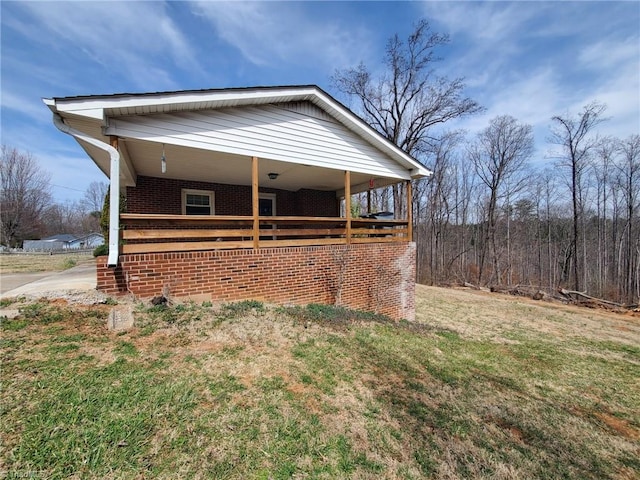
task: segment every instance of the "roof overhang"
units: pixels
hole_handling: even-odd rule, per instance
[[[317,86],[301,86],[259,87],[181,91],[133,94],[97,95],[42,99],[52,112],[61,116],[65,122],[84,133],[104,142],[109,143],[109,136],[105,133],[109,126],[109,119],[120,117],[148,115],[262,105],[306,101],[313,104],[397,163],[412,178],[419,178],[431,175],[431,171],[376,131],[350,110]],[[80,144],[101,169],[108,175],[108,159],[105,153],[80,142]],[[125,167],[130,168],[124,184],[135,184],[135,166],[125,151]],[[397,182],[397,180],[378,178],[375,186]],[[140,147],[132,144],[131,148]],[[364,177],[357,180],[362,181]]]

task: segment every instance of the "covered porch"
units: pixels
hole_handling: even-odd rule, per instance
[[[172,139],[165,139],[168,143],[112,136],[109,143],[119,154],[126,168],[120,167],[120,179],[126,187],[120,189],[127,201],[126,211],[118,215],[119,254],[245,248],[261,248],[315,245],[348,245],[354,243],[412,242],[411,204],[412,200],[411,181],[394,176],[384,176],[376,169],[352,171],[271,159],[189,148],[173,143]],[[372,190],[404,182],[408,215],[404,218],[395,218],[392,212],[373,211],[370,199]],[[367,204],[352,208],[352,195],[367,192]],[[163,198],[162,205],[152,200],[153,196]],[[135,181],[126,174],[131,171],[136,171]],[[180,188],[179,200],[176,191]]]
[[[247,248],[251,249],[315,245],[348,245],[354,243],[387,243],[412,241],[411,218],[395,219],[389,211],[379,215],[371,211],[370,200],[360,215],[352,216],[351,194],[361,192],[363,187],[362,174],[353,174],[349,171],[308,172],[308,176],[294,179],[281,177],[295,175],[285,162],[268,162],[261,175],[260,158],[250,157],[250,173],[246,181],[237,178],[231,194],[227,193],[231,179],[223,177],[214,160],[209,168],[217,172],[216,183],[198,182],[199,190],[180,188],[181,214],[175,214],[176,208],[177,187],[167,187],[152,176],[146,182],[146,190],[160,189],[164,192],[139,191],[143,186],[128,187],[127,192],[132,204],[127,206],[127,212],[119,215],[120,252],[124,254],[178,251],[190,251]],[[370,177],[365,183],[368,194],[378,184],[387,184],[391,179]],[[163,196],[164,200],[162,207],[140,197],[155,195]],[[201,203],[191,212],[185,196],[195,192],[192,200]],[[411,181],[404,181],[407,205],[411,205]],[[250,215],[208,214],[218,211],[240,213],[250,213]],[[336,190],[318,190],[318,175],[323,177],[323,187]],[[179,186],[192,186],[192,183],[179,183],[190,179],[178,178],[173,174]],[[161,157],[167,162],[167,146],[163,144]],[[121,142],[115,137],[111,144],[117,147]],[[296,192],[284,189],[292,185],[297,188]],[[302,197],[296,193],[301,191],[307,192]],[[187,166],[180,169],[183,177]],[[221,181],[227,186],[219,189]],[[291,202],[304,204],[292,206]],[[235,165],[244,163],[238,160]],[[204,171],[200,176],[206,178]]]
[[[387,314],[395,318],[412,319],[416,248],[412,241],[411,180],[429,175],[430,171],[370,127],[340,103],[314,85],[108,95],[44,100],[54,114],[54,124],[62,131],[73,136],[101,170],[110,178],[109,255],[98,259],[98,289],[116,294],[129,292],[141,297],[168,293],[173,296],[219,300],[259,299],[285,303],[333,303]],[[353,209],[352,197],[394,184],[404,184],[406,218],[373,211],[370,201]]]

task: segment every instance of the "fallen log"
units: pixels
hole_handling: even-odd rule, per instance
[[[531,298],[535,300],[540,300],[545,297],[545,293],[537,287],[524,285],[506,286],[494,285],[490,287],[490,292],[500,293],[504,293],[516,296],[520,296],[527,297]]]
[[[588,300],[588,301],[623,309],[632,309],[637,308],[637,305],[628,305],[615,302],[594,297],[589,295],[584,292],[562,289],[562,288],[558,291],[566,297],[570,297],[572,295]]]
[[[539,290],[537,292],[533,294],[531,298],[534,300],[542,300],[544,297],[544,292],[543,292]]]

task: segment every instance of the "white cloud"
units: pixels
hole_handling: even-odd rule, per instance
[[[431,23],[433,30],[449,34],[451,40],[449,52],[446,63],[442,65],[440,71],[448,76],[455,77],[463,76],[469,88],[492,89],[505,75],[511,75],[515,61],[522,57],[527,44],[517,40],[533,34],[529,26],[546,8],[532,8],[529,3],[521,2],[510,3],[504,2],[426,2],[422,4],[424,13]]]
[[[605,115],[609,120],[599,125],[597,130],[602,134],[608,134],[624,138],[640,131],[640,73],[635,63],[630,63],[619,68],[601,84],[590,84],[588,88],[578,89],[571,85],[563,82],[557,69],[549,67],[537,69],[526,74],[496,83],[494,88],[485,90],[483,101],[488,108],[483,114],[459,122],[454,126],[466,129],[470,135],[474,135],[486,127],[491,119],[499,115],[511,115],[520,122],[533,125],[539,157],[548,147],[546,143],[553,115],[577,115],[584,106],[595,100],[607,104]]]
[[[52,43],[59,52],[71,57],[78,53],[115,74],[122,74],[143,88],[175,88],[176,84],[170,74],[172,64],[197,71],[198,64],[188,42],[175,23],[168,15],[164,4],[152,2],[25,2],[20,5],[22,12],[28,15],[27,21],[12,19],[8,25],[35,41]],[[167,58],[167,69],[154,66],[161,57]]]
[[[508,48],[511,40],[515,37],[515,33],[522,33],[522,26],[540,13],[544,6],[538,3],[534,8],[530,3],[520,2],[509,3],[505,2],[424,2],[424,11],[428,18],[436,21],[443,25],[444,29],[453,36],[464,35],[469,37],[485,46],[492,46],[498,44]]]
[[[46,116],[48,110],[39,98],[35,97],[26,97],[8,90],[7,88],[3,88],[1,98],[1,108],[13,110],[21,114],[26,116],[33,121],[41,123],[45,123],[50,120],[50,116]]]
[[[600,71],[608,71],[615,74],[617,68],[629,62],[637,65],[640,58],[640,44],[638,41],[638,35],[626,37],[623,41],[612,38],[606,38],[586,46],[580,53],[577,60],[585,67]]]
[[[436,23],[438,28],[451,33],[453,57],[447,74],[466,76],[469,94],[488,107],[483,115],[461,121],[456,124],[474,134],[487,126],[490,119],[498,115],[509,114],[523,122],[533,125],[539,152],[545,149],[552,115],[578,113],[584,105],[596,100],[606,103],[611,120],[598,127],[601,132],[624,136],[639,131],[640,115],[640,37],[633,12],[625,2],[612,4],[573,2],[439,2],[424,4],[425,14]]]
[[[590,99],[585,98],[580,106],[587,104],[591,100],[597,100],[608,105],[605,113],[610,119],[598,128],[603,133],[625,138],[632,134],[640,134],[640,72],[638,63],[629,63],[624,66],[620,66],[615,70],[615,74],[610,76],[603,84],[593,91]],[[578,105],[574,105],[575,111],[579,110]]]
[[[580,111],[583,106],[594,100],[607,104],[606,115],[611,119],[602,124],[599,130],[604,133],[623,137],[640,132],[640,34],[625,36],[621,39],[615,38],[611,35],[586,45],[577,58],[578,64],[586,71],[593,72],[592,88],[584,93],[571,107],[571,111]]]
[[[547,125],[561,99],[560,87],[551,69],[541,69],[518,77],[514,76],[498,84],[492,89],[485,92],[483,101],[487,109],[484,113],[458,122],[455,126],[466,129],[470,134],[474,135],[488,126],[491,119],[501,115],[508,115],[512,116],[522,123],[530,124],[537,130]]]
[[[370,40],[367,31],[351,23],[342,22],[338,19],[324,20],[307,16],[296,4],[285,2],[205,2],[192,3],[195,13],[202,16],[214,26],[219,36],[239,50],[246,59],[257,66],[267,66],[271,64],[305,65],[311,67],[320,67],[329,71],[358,63],[363,57],[363,52],[369,49]]]

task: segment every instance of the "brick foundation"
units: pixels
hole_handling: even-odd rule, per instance
[[[376,244],[363,244],[232,250],[228,250],[120,255],[118,268],[106,267],[107,257],[97,257],[97,289],[112,295],[130,293],[143,298],[160,295],[167,290],[175,298],[209,299],[215,302],[225,302],[252,299],[281,304],[307,304],[311,303],[336,304],[355,309],[385,314],[395,319],[413,320],[415,315],[415,243]]]

